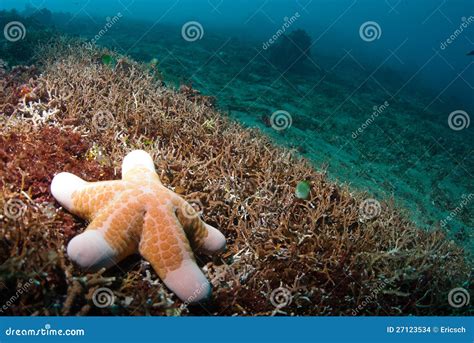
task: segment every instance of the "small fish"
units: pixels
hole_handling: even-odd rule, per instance
[[[474,56],[474,50],[471,51],[465,55],[469,56]]]

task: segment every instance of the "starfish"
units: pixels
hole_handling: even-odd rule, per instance
[[[72,239],[68,244],[67,251],[69,258],[83,268],[90,270],[96,270],[113,266],[126,257],[138,251],[153,267],[166,286],[176,294],[182,301],[190,303],[202,301],[210,296],[211,290],[209,282],[195,262],[192,248],[207,254],[223,251],[226,244],[225,238],[220,231],[202,221],[198,212],[187,202],[162,184],[157,174],[151,156],[143,150],[134,150],[123,159],[121,180],[98,182],[87,182],[75,175],[64,172],[57,174],[52,180],[51,193],[62,206],[72,213],[90,222],[86,230]]]

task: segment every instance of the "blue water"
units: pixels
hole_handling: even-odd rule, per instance
[[[361,1],[351,0],[242,0],[82,1],[38,0],[32,1],[0,0],[0,9],[14,8],[30,16],[46,7],[54,13],[49,24],[70,35],[78,36],[90,43],[108,47],[146,63],[155,58],[168,85],[191,84],[203,93],[214,96],[223,113],[245,125],[259,128],[277,143],[295,150],[312,161],[317,168],[327,168],[331,178],[380,199],[391,199],[419,225],[428,229],[443,227],[453,239],[473,250],[474,188],[473,125],[470,121],[474,114],[474,56],[468,54],[474,50],[474,2],[470,0],[447,1],[429,0],[408,1],[396,0]],[[279,114],[289,120],[283,128],[272,125]]]

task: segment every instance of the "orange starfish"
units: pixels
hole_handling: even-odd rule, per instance
[[[190,245],[194,248],[206,253],[218,252],[224,249],[226,243],[223,234],[215,228],[203,222],[192,206],[172,191],[163,186],[155,170],[153,160],[149,154],[141,150],[137,150],[128,154],[124,159],[122,166],[122,180],[89,183],[72,174],[63,172],[55,176],[51,185],[51,191],[56,200],[70,212],[90,221],[86,231],[73,238],[66,249],[69,257],[80,266],[87,269],[96,269],[112,266],[138,250],[143,257],[148,260],[164,283],[182,300],[189,303],[201,301],[210,295],[211,288],[208,281],[196,263]]]

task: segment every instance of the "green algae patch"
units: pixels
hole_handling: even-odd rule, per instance
[[[296,197],[303,200],[307,200],[309,198],[311,189],[311,185],[310,182],[305,180],[305,181],[299,181],[295,189],[295,193]]]
[[[114,67],[116,65],[117,61],[114,57],[108,54],[103,54],[101,58],[102,64],[106,65],[104,66]]]

